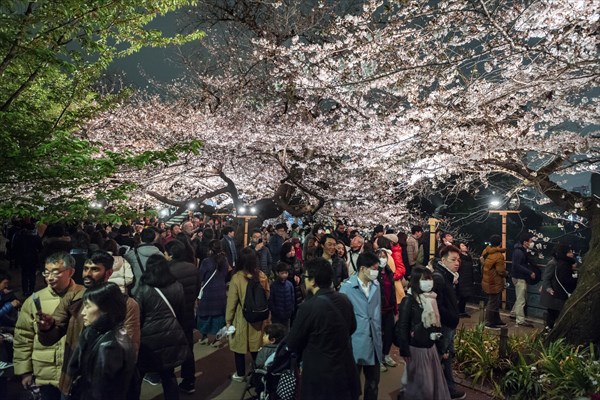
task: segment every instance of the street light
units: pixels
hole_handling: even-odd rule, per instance
[[[250,213],[252,214],[256,214],[257,208],[256,210],[256,206],[255,208],[254,206],[250,208]]]
[[[169,215],[169,209],[165,208],[160,211],[161,218],[162,216],[163,218]]]
[[[498,207],[503,203],[500,200],[496,199],[492,199],[489,204],[490,204],[491,207]]]
[[[195,210],[196,206],[197,205],[193,202],[190,202],[188,205],[188,210]]]
[[[238,209],[238,213],[243,214],[247,213],[246,212],[246,207],[244,206],[240,206]]]

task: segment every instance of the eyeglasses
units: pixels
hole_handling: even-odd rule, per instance
[[[49,276],[58,277],[66,270],[62,269],[64,270],[53,270],[51,271],[45,270],[42,272],[42,276],[43,276],[46,278],[51,277]]]
[[[306,274],[305,274],[303,276],[304,279],[311,279],[314,277]]]

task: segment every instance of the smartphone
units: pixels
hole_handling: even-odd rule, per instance
[[[39,296],[35,293],[32,294],[32,299],[36,308],[37,312],[37,314],[42,314],[42,310],[41,303]]]
[[[262,238],[258,239],[258,242],[256,243],[262,243],[263,241],[263,239]]]

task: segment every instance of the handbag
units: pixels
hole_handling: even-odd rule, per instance
[[[206,282],[200,289],[197,299],[198,298],[199,300],[202,299],[203,293],[204,288],[205,288],[212,279],[216,273],[217,272],[217,268],[216,267],[214,271],[212,274]]]
[[[276,394],[280,400],[291,400],[295,399],[295,395],[297,379],[294,373],[291,369],[289,369],[282,372],[276,388]]]
[[[564,287],[558,278],[557,273],[557,268],[555,268],[554,273],[555,279],[556,281],[560,286],[565,293],[566,293],[568,299],[571,295],[571,293],[569,293]]]

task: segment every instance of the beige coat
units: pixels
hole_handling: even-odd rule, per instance
[[[31,296],[25,300],[19,314],[15,329],[14,342],[14,371],[15,375],[33,374],[36,378],[36,384],[58,386],[61,375],[61,369],[64,361],[66,337],[61,338],[58,342],[50,346],[44,346],[39,342],[38,333],[38,326],[35,321],[37,311]],[[61,296],[48,287],[36,292],[39,297],[43,312],[50,315],[55,311],[62,297],[69,293],[74,293],[84,288],[71,281],[70,285],[66,292]]]
[[[237,331],[230,337],[229,346],[233,352],[244,354],[251,352],[257,352],[262,345],[262,331],[265,321],[252,324],[248,323],[244,318],[242,310],[248,284],[248,280],[252,276],[243,271],[238,271],[232,276],[227,294],[226,317],[227,324],[233,325]],[[267,276],[263,272],[259,272],[259,277],[261,284],[266,291],[268,298],[270,289]]]

